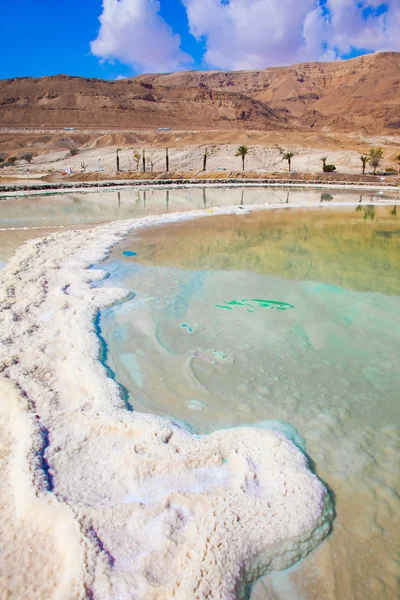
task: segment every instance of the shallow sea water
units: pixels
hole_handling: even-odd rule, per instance
[[[154,227],[132,233],[112,251],[104,266],[111,275],[102,285],[121,286],[133,292],[130,300],[101,312],[99,326],[107,348],[107,365],[125,390],[134,409],[175,419],[200,433],[247,424],[279,427],[288,433],[308,453],[312,467],[330,488],[337,512],[331,537],[313,554],[288,571],[262,579],[254,586],[253,599],[389,599],[399,597],[399,567],[400,407],[400,219],[394,206],[373,207],[361,204],[356,207],[271,210],[225,216],[214,216]]]
[[[307,204],[317,203],[358,201],[359,197],[364,202],[386,198],[382,193],[374,194],[368,192],[360,196],[337,190],[324,191],[251,188],[220,188],[204,189],[200,188],[182,189],[144,189],[125,188],[118,190],[104,190],[85,192],[52,193],[43,195],[0,198],[0,265],[10,258],[17,248],[27,240],[55,233],[59,230],[83,228],[115,220],[126,219],[158,214],[219,206],[274,203],[284,204],[294,202]]]

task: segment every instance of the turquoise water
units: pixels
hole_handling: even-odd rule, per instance
[[[400,528],[395,518],[398,510],[400,427],[400,283],[400,225],[393,207],[362,207],[322,210],[263,211],[239,216],[215,217],[156,227],[131,235],[113,250],[105,265],[111,276],[102,285],[122,286],[134,294],[129,301],[101,312],[99,324],[107,347],[107,363],[127,392],[133,409],[161,415],[186,424],[200,434],[221,428],[251,424],[284,428],[289,424],[297,430],[298,442],[304,446],[318,475],[328,484],[335,499],[337,515],[333,533],[317,553],[306,559],[282,581],[271,578],[257,584],[253,597],[263,598],[267,588],[278,598],[396,598],[399,565],[394,556]]]

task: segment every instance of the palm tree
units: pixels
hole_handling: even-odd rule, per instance
[[[166,172],[169,172],[169,152],[167,147],[166,150]]]
[[[362,163],[362,172],[363,176],[365,174],[366,164],[370,161],[370,157],[367,155],[360,155],[360,159]]]
[[[296,153],[291,151],[285,151],[284,149],[280,148],[279,149],[280,153],[282,157],[282,161],[284,160],[288,161],[288,167],[289,173],[291,170],[291,161],[293,157],[294,157]]]
[[[136,170],[138,170],[140,162],[140,158],[141,158],[140,154],[137,150],[133,152],[133,159],[135,160],[136,164]]]
[[[143,149],[142,159],[143,171],[144,172],[146,172],[146,163],[145,150]]]
[[[383,157],[383,151],[381,147],[372,147],[369,152],[369,161],[372,165],[374,174],[376,174],[376,170],[380,163]]]
[[[208,151],[206,147],[203,157],[203,171],[206,171],[207,160],[208,156]]]
[[[249,149],[247,146],[243,145],[238,147],[236,152],[235,156],[240,156],[242,159],[242,169],[244,172],[245,168],[245,158],[248,153],[249,153]]]
[[[398,162],[398,174],[400,177],[400,154],[398,154],[395,158],[395,160],[399,161]]]
[[[116,153],[116,169],[118,173],[120,170],[120,164],[119,153],[121,150],[121,148],[117,148]]]

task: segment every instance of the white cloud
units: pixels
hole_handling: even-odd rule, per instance
[[[210,67],[229,69],[243,69],[262,68],[272,65],[282,65],[311,60],[335,60],[349,53],[354,49],[373,51],[380,50],[400,50],[400,0],[327,0],[322,7],[318,0],[180,0],[186,8],[191,33],[205,44],[204,63]],[[104,60],[118,60],[133,67],[137,71],[157,72],[177,70],[192,67],[193,59],[180,49],[180,38],[160,16],[160,0],[104,0],[98,36],[91,44],[92,53]],[[388,8],[381,12],[382,4]]]
[[[191,64],[192,58],[180,50],[180,39],[179,35],[174,34],[171,28],[159,15],[160,5],[159,0],[103,0],[103,9],[100,18],[100,28],[97,38],[91,44],[91,50],[94,55],[102,59],[115,60],[133,66],[136,70],[150,72],[178,70]]]
[[[317,0],[225,0],[181,0],[186,8],[191,32],[198,39],[204,39],[206,44],[205,63],[212,67],[234,69],[262,68],[271,65],[288,64],[309,60],[332,60],[348,53],[354,48],[365,50],[400,50],[400,0],[388,0],[383,3],[379,0],[328,0],[322,8]],[[387,12],[377,16],[374,10],[383,4],[387,5]]]
[[[365,49],[377,51],[384,50],[400,50],[400,0],[388,0],[384,2],[377,0],[328,0],[326,5],[331,13],[331,22],[328,31],[327,41],[330,47],[336,48],[339,53],[348,53],[353,48]],[[388,10],[377,16],[373,11],[385,4]],[[371,11],[366,18],[362,14],[367,10]]]
[[[302,25],[308,13],[315,9],[315,0],[231,0],[229,4],[221,4],[220,0],[182,0],[187,10],[189,24],[193,35],[198,38],[204,36],[206,40],[206,49],[205,61],[211,66],[240,69],[255,68],[262,68],[270,64],[293,62],[304,44]]]

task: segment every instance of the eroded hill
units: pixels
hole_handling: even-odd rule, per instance
[[[158,86],[150,83],[133,80],[108,81],[59,75],[53,77],[35,78],[22,78],[0,81],[0,127],[33,127],[142,128],[169,127],[177,129],[208,128],[240,129],[247,128],[271,130],[290,127],[285,116],[273,111],[266,102],[239,92],[206,89],[194,86],[185,88]]]
[[[137,82],[177,89],[195,88],[222,92],[228,90],[232,93],[244,93],[259,101],[266,103],[279,115],[286,117],[289,122],[309,128],[348,132],[359,131],[383,135],[400,132],[400,53],[386,52],[368,55],[350,60],[327,63],[303,63],[287,67],[277,67],[254,71],[225,72],[213,71],[200,72],[196,71],[159,75],[142,75],[134,79]]]
[[[54,127],[123,128],[127,129],[168,127],[176,129],[248,129],[266,131],[295,129],[340,132],[359,132],[382,135],[400,132],[400,53],[388,52],[369,55],[350,60],[327,63],[303,63],[288,67],[277,67],[254,71],[225,72],[213,71],[194,71],[165,74],[142,75],[131,79],[108,81],[61,75],[41,78],[20,78],[0,81],[0,127]]]

